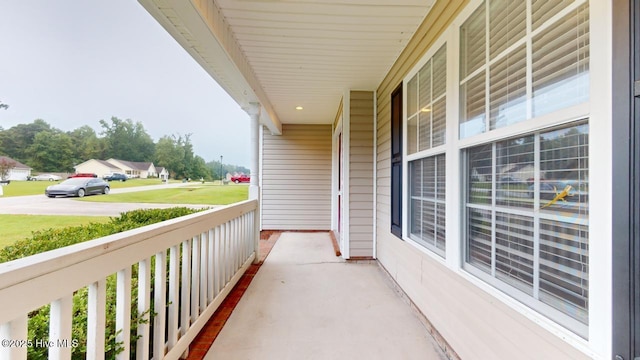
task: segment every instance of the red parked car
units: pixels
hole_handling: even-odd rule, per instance
[[[249,183],[250,181],[250,177],[249,175],[241,174],[243,175],[233,176],[231,177],[231,181],[237,184],[240,183]]]
[[[88,177],[97,178],[97,174],[91,173],[77,173],[69,175],[68,178],[86,178]]]

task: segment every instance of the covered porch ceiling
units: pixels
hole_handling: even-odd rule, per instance
[[[261,122],[274,133],[281,133],[281,124],[327,124],[333,122],[342,95],[346,89],[375,90],[431,8],[435,0],[336,0],[328,1],[306,0],[138,0],[146,9],[243,108],[248,109],[253,102],[261,105]]]

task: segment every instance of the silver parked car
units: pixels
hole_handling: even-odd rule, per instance
[[[84,197],[85,195],[98,194],[108,194],[110,190],[109,184],[101,178],[70,178],[58,184],[46,187],[45,195],[51,198],[57,196],[71,196]]]
[[[29,178],[29,180],[36,181],[58,181],[62,179],[63,178],[59,176],[54,174],[40,174]]]

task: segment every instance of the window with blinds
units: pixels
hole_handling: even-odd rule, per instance
[[[589,101],[589,17],[588,0],[557,1],[537,0],[518,1],[486,0],[465,22],[460,28],[460,103],[459,136],[464,138],[507,126]]]
[[[445,227],[446,223],[445,212],[446,208],[445,201],[446,179],[445,155],[441,154],[409,162],[410,182],[410,238],[441,256],[445,257],[445,242],[446,238]]]
[[[466,228],[465,241],[465,267],[492,284],[583,336],[587,337],[588,313],[588,269],[589,265],[588,234],[588,127],[585,121],[527,135],[486,144],[467,149],[465,157],[466,178],[465,213]]]
[[[442,148],[446,141],[446,82],[447,78],[446,65],[446,43],[436,51],[407,83],[407,155],[413,155],[409,162],[409,237],[417,243],[443,257],[445,256],[445,227],[446,223],[445,212],[445,191],[446,187],[445,166],[445,154],[433,155],[433,151],[420,153],[429,150]]]
[[[436,52],[407,84],[407,154],[412,154],[440,146],[445,144],[446,132],[446,43]]]

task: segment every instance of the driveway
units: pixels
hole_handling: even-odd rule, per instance
[[[10,197],[0,197],[0,214],[52,215],[106,216],[117,216],[122,212],[139,209],[148,208],[167,208],[185,206],[183,207],[200,208],[213,207],[215,206],[184,204],[161,204],[139,203],[114,203],[82,202],[74,200],[74,198],[49,198],[43,194],[37,195]],[[153,190],[191,185],[194,183],[177,183],[175,184],[143,186],[112,190],[111,194]]]

